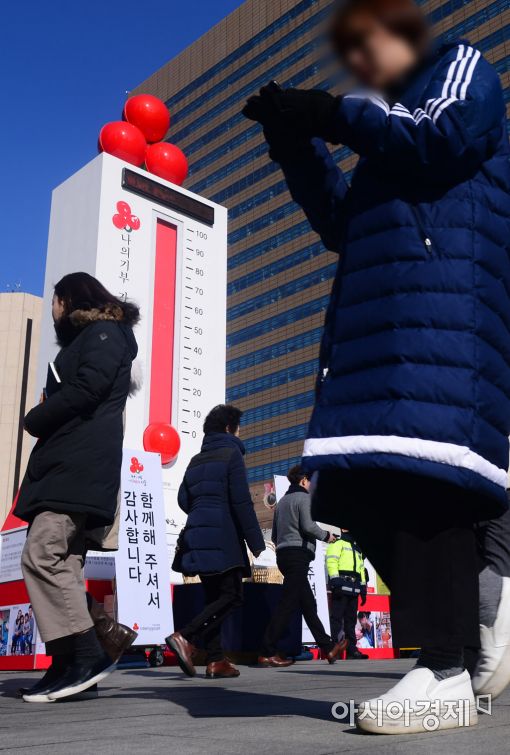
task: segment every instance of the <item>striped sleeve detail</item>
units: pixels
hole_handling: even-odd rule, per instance
[[[456,58],[451,63],[439,98],[433,98],[428,100],[425,107],[425,112],[435,124],[443,111],[451,104],[457,101],[466,99],[468,87],[473,77],[475,68],[481,56],[480,52],[472,47],[461,44],[458,49]]]
[[[428,99],[424,108],[416,108],[412,114],[403,104],[397,102],[392,107],[381,97],[374,93],[356,93],[345,95],[344,99],[355,99],[368,100],[384,111],[387,116],[394,116],[413,120],[417,125],[424,119],[432,120],[434,124],[447,107],[454,102],[466,99],[468,87],[473,77],[474,71],[481,56],[479,51],[468,45],[460,44],[456,56],[449,66],[446,78],[443,84],[440,97]]]

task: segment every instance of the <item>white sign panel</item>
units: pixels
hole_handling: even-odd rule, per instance
[[[0,583],[22,580],[23,576],[21,570],[21,555],[26,539],[27,527],[9,530],[0,533]]]
[[[112,553],[106,553],[95,551],[88,551],[84,566],[84,571],[85,579],[94,580],[113,580],[115,576],[115,555]]]
[[[170,572],[166,534],[160,455],[147,453],[143,451],[124,449],[121,482],[121,518],[119,532],[119,549],[115,556],[116,562],[117,594],[119,621],[138,631],[137,645],[164,645],[165,637],[173,631],[173,621],[170,590]]]
[[[326,543],[322,542],[316,542],[316,549],[315,558],[310,564],[308,575],[309,582],[316,599],[318,615],[327,633],[330,633],[330,621],[327,595],[325,569],[325,557]],[[274,477],[276,498],[278,502],[286,492],[289,486],[289,482],[285,476],[275,475]],[[303,618],[302,631],[302,643],[314,643],[315,641],[306,623]]]

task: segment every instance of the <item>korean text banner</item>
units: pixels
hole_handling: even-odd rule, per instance
[[[117,594],[119,621],[138,631],[137,645],[157,645],[164,644],[165,637],[173,631],[173,621],[170,590],[170,574],[165,521],[161,464],[159,455],[137,450],[124,449],[121,482],[121,517],[119,533],[119,549],[116,555]]]

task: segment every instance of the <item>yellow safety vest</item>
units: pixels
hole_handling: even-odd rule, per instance
[[[326,567],[329,578],[334,578],[339,576],[339,572],[347,572],[359,574],[361,584],[366,584],[364,561],[362,553],[355,544],[346,540],[340,539],[328,544],[326,551]]]

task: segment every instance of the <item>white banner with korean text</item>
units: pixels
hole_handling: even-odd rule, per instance
[[[326,632],[330,633],[330,621],[327,594],[326,582],[325,559],[326,543],[322,542],[316,542],[316,550],[315,557],[310,564],[308,574],[309,583],[316,599],[318,616],[323,624]],[[277,501],[281,499],[288,489],[289,483],[286,477],[281,475],[274,475],[275,493]],[[302,621],[302,642],[309,644],[315,643],[314,638],[309,629],[304,619]]]
[[[161,645],[173,630],[173,619],[170,589],[170,569],[166,535],[165,509],[164,504],[161,463],[159,455],[138,450],[124,449],[121,482],[121,518],[119,532],[119,549],[116,555],[116,567],[118,619],[138,632],[137,645]]]

